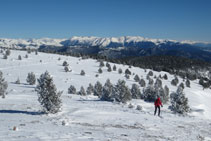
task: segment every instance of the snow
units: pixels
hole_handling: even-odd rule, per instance
[[[52,39],[48,38],[34,39],[11,39],[3,38],[1,39],[0,40],[0,45],[1,47],[14,48],[38,48],[42,45],[49,45],[58,46],[62,46],[61,42],[65,40],[66,39]]]
[[[194,110],[186,116],[182,116],[174,114],[168,109],[169,103],[164,106],[161,110],[162,119],[153,115],[154,111],[154,107],[153,103],[144,102],[143,100],[133,100],[126,104],[122,104],[100,101],[96,96],[80,96],[67,94],[68,87],[73,84],[78,91],[81,86],[87,87],[89,83],[95,84],[97,80],[104,84],[108,77],[114,85],[120,79],[124,79],[129,87],[136,83],[133,79],[135,75],[131,76],[127,81],[123,74],[118,74],[118,71],[107,72],[106,66],[102,68],[103,72],[99,77],[94,77],[97,73],[99,64],[96,60],[90,59],[83,60],[80,58],[42,53],[35,54],[35,53],[28,54],[29,58],[23,58],[28,53],[24,51],[16,51],[12,50],[10,55],[7,60],[1,58],[4,56],[0,53],[0,69],[3,73],[4,78],[8,83],[8,93],[5,99],[0,99],[0,140],[7,141],[19,140],[22,141],[39,141],[43,140],[47,141],[52,140],[66,141],[73,140],[75,141],[94,140],[106,141],[111,140],[128,140],[132,141],[139,140],[143,140],[152,141],[157,140],[161,141],[168,140],[207,140],[211,140],[211,111],[210,107],[211,95],[211,90],[207,89],[203,90],[201,86],[195,81],[191,81],[191,88],[185,88],[185,93],[189,100],[190,107]],[[26,84],[26,77],[29,72],[34,72],[37,78],[47,70],[53,77],[57,90],[63,90],[62,98],[63,104],[62,111],[54,115],[48,115],[42,114],[40,105],[37,99],[37,94],[34,89],[36,85],[30,85]],[[162,76],[166,73],[168,76],[168,80],[163,80],[163,86],[167,85],[172,93],[177,88],[169,83],[175,77],[165,72],[153,72],[157,77],[160,73]],[[133,73],[137,74],[142,78],[146,79],[147,72],[139,68],[133,67],[129,69]],[[66,60],[73,72],[65,72],[62,64]],[[117,68],[122,68],[123,72],[129,66],[116,64]],[[141,105],[143,109],[142,111],[135,110],[137,105]],[[79,75],[82,69],[86,72],[85,76]],[[19,76],[21,84],[14,83]],[[127,108],[130,103],[135,106],[133,108]],[[22,55],[22,60],[18,60],[18,55]],[[182,82],[181,77],[178,81]],[[18,130],[14,131],[15,126]],[[57,60],[60,56],[61,60]],[[113,63],[110,63],[112,68]]]

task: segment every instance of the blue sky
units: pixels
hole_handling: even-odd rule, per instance
[[[152,38],[157,38],[181,40],[195,40],[211,42],[211,0],[0,0],[0,38],[40,38],[44,37],[55,38],[68,38],[72,36],[98,36],[102,37],[121,36],[140,36]]]

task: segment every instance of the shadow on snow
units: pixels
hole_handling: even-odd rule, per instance
[[[32,112],[34,111],[30,112],[32,111],[28,111],[14,110],[0,110],[0,115],[2,113],[15,114],[20,114],[33,115],[42,115],[45,113],[43,112]]]

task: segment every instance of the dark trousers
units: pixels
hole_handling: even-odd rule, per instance
[[[155,114],[156,116],[157,108],[158,110],[158,116],[160,116],[160,106],[155,106],[154,116]]]

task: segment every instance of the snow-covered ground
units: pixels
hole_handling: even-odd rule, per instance
[[[94,76],[98,73],[99,63],[95,60],[90,59],[84,60],[77,58],[52,54],[38,53],[38,56],[34,53],[28,54],[29,58],[24,58],[26,51],[11,51],[11,54],[6,61],[0,53],[0,69],[3,73],[4,77],[8,83],[8,93],[5,99],[0,99],[0,141],[6,141],[10,140],[31,141],[53,140],[60,141],[94,140],[105,141],[126,140],[135,141],[144,140],[148,141],[161,140],[179,140],[183,141],[202,140],[211,140],[211,110],[210,106],[211,96],[211,90],[207,89],[203,90],[201,86],[195,81],[191,81],[191,88],[185,88],[185,92],[189,102],[192,112],[186,116],[181,116],[173,114],[168,108],[168,104],[164,105],[161,114],[163,119],[153,115],[154,109],[153,103],[148,103],[141,100],[133,100],[127,104],[120,104],[102,101],[94,96],[80,96],[67,94],[67,90],[70,85],[74,85],[78,91],[81,86],[87,87],[89,83],[95,84],[96,80],[104,84],[108,77],[112,83],[116,83],[118,79],[124,79],[129,87],[135,82],[132,75],[128,81],[124,76],[124,74],[120,74],[116,71],[108,72],[105,66],[102,73],[97,77]],[[58,90],[63,90],[62,101],[63,101],[62,112],[54,115],[45,115],[40,112],[41,108],[37,98],[37,94],[34,90],[35,86],[27,85],[26,80],[28,72],[34,72],[37,78],[47,70],[51,73]],[[143,69],[133,67],[129,70],[145,79],[149,69],[146,73]],[[169,83],[175,77],[167,73],[169,80],[163,80],[163,85],[167,85],[172,93],[177,88]],[[70,65],[72,72],[65,73],[62,64],[65,59]],[[141,111],[135,110],[136,105],[141,105],[144,109]],[[123,71],[129,66],[117,65],[117,70],[122,67]],[[165,74],[165,72],[153,72],[156,76]],[[85,76],[79,75],[82,69],[86,72]],[[21,84],[14,83],[19,76]],[[128,108],[129,103],[133,104],[135,108]],[[18,60],[18,55],[22,55],[22,60]],[[17,130],[13,131],[15,125]],[[57,60],[60,56],[61,60]],[[181,83],[183,79],[179,79]]]

